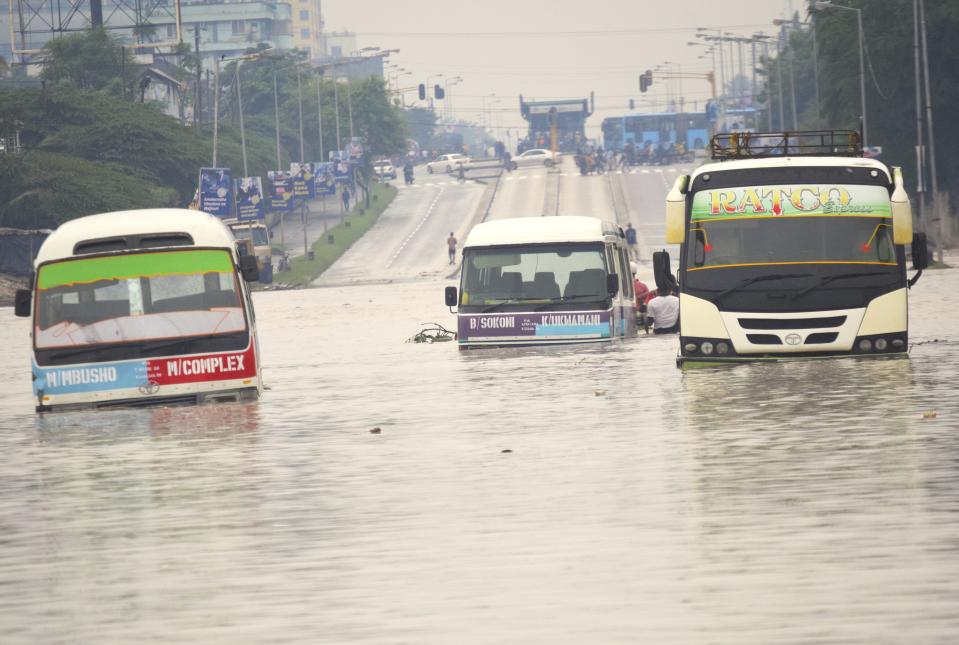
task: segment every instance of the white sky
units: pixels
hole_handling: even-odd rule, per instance
[[[596,136],[603,116],[627,113],[629,97],[635,99],[638,112],[665,109],[666,83],[655,81],[649,93],[640,94],[637,75],[666,61],[680,64],[683,72],[705,72],[711,70],[711,59],[697,60],[707,49],[686,44],[695,39],[695,27],[720,28],[739,35],[777,31],[771,20],[791,16],[791,11],[804,8],[803,0],[474,0],[447,2],[440,0],[322,0],[327,31],[356,31],[359,45],[402,50],[388,59],[414,74],[401,78],[401,86],[413,87],[419,83],[435,83],[459,76],[464,80],[449,90],[457,118],[482,123],[483,96],[496,94],[487,100],[494,125],[526,131],[518,109],[518,97],[521,92],[526,100],[552,98],[588,98],[591,90],[596,95],[596,112],[588,122],[589,136]],[[693,79],[681,81],[686,104],[696,101],[698,109],[710,94],[707,81]],[[408,103],[416,99],[415,91],[405,94]],[[672,93],[679,95],[678,82],[674,82]]]

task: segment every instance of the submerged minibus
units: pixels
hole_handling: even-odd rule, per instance
[[[239,254],[234,236],[218,218],[195,210],[151,209],[92,215],[64,223],[45,240],[34,263],[32,289],[16,292],[16,315],[32,318],[32,380],[37,412],[74,408],[157,405],[257,398],[262,389],[254,311],[247,283],[258,279],[256,257]]]
[[[616,224],[591,217],[577,216],[558,216],[503,219],[479,224],[472,229],[464,244],[460,288],[446,287],[446,305],[458,308],[457,340],[461,349],[489,346],[589,343],[605,342],[635,334],[636,326],[634,296],[624,233]]]
[[[678,278],[680,294],[680,341],[678,365],[839,356],[904,356],[908,350],[907,293],[928,263],[925,234],[913,234],[912,216],[900,169],[863,157],[859,132],[830,130],[792,133],[723,133],[712,138],[712,163],[699,167],[692,175],[678,178],[666,201],[666,242],[681,245]],[[673,282],[667,253],[654,253],[657,286]],[[914,269],[920,272],[911,278],[906,277],[906,245],[911,245]]]

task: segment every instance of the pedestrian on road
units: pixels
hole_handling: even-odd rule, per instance
[[[463,182],[465,182],[465,171],[464,164],[460,163],[458,166],[458,181],[462,183]]]
[[[449,264],[451,265],[455,264],[457,241],[455,237],[453,232],[451,232],[447,240],[449,259]]]
[[[348,187],[344,186],[342,192],[342,200],[344,211],[344,213],[348,212],[350,208],[350,201],[351,197],[350,192]]]
[[[628,246],[630,259],[634,260],[638,259],[637,242],[637,233],[630,221],[625,231],[625,236]]]

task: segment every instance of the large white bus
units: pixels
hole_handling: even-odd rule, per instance
[[[189,403],[256,398],[262,389],[254,311],[246,283],[257,278],[256,257],[239,254],[234,236],[219,219],[196,210],[155,209],[99,214],[65,222],[45,240],[35,261],[32,289],[16,292],[16,315],[32,318],[32,379],[37,412],[72,408]]]
[[[680,291],[680,365],[750,360],[837,356],[888,356],[908,352],[907,291],[919,276],[907,280],[905,245],[912,244],[914,268],[920,272],[926,265],[925,234],[914,234],[911,211],[900,170],[863,157],[856,132],[823,131],[810,133],[718,134],[711,143],[714,162],[700,167],[690,176],[679,177],[667,198],[666,243],[681,244],[678,279]],[[658,287],[674,282],[665,251],[653,255]]]
[[[446,304],[458,307],[458,342],[461,349],[496,346],[608,342],[615,338],[634,335],[636,327],[633,287],[624,233],[616,224],[591,217],[561,216],[506,219],[478,224],[471,230],[464,244],[460,288],[446,287]]]

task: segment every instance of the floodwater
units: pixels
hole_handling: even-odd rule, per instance
[[[4,643],[107,642],[402,643],[954,643],[959,628],[959,269],[926,272],[911,298],[912,351],[910,360],[828,360],[683,371],[675,369],[676,338],[650,337],[600,348],[458,352],[453,344],[405,344],[426,320],[454,326],[442,302],[442,283],[406,283],[257,294],[267,392],[258,403],[35,416],[30,395],[26,323],[0,309],[2,382],[0,401],[0,631]]]

